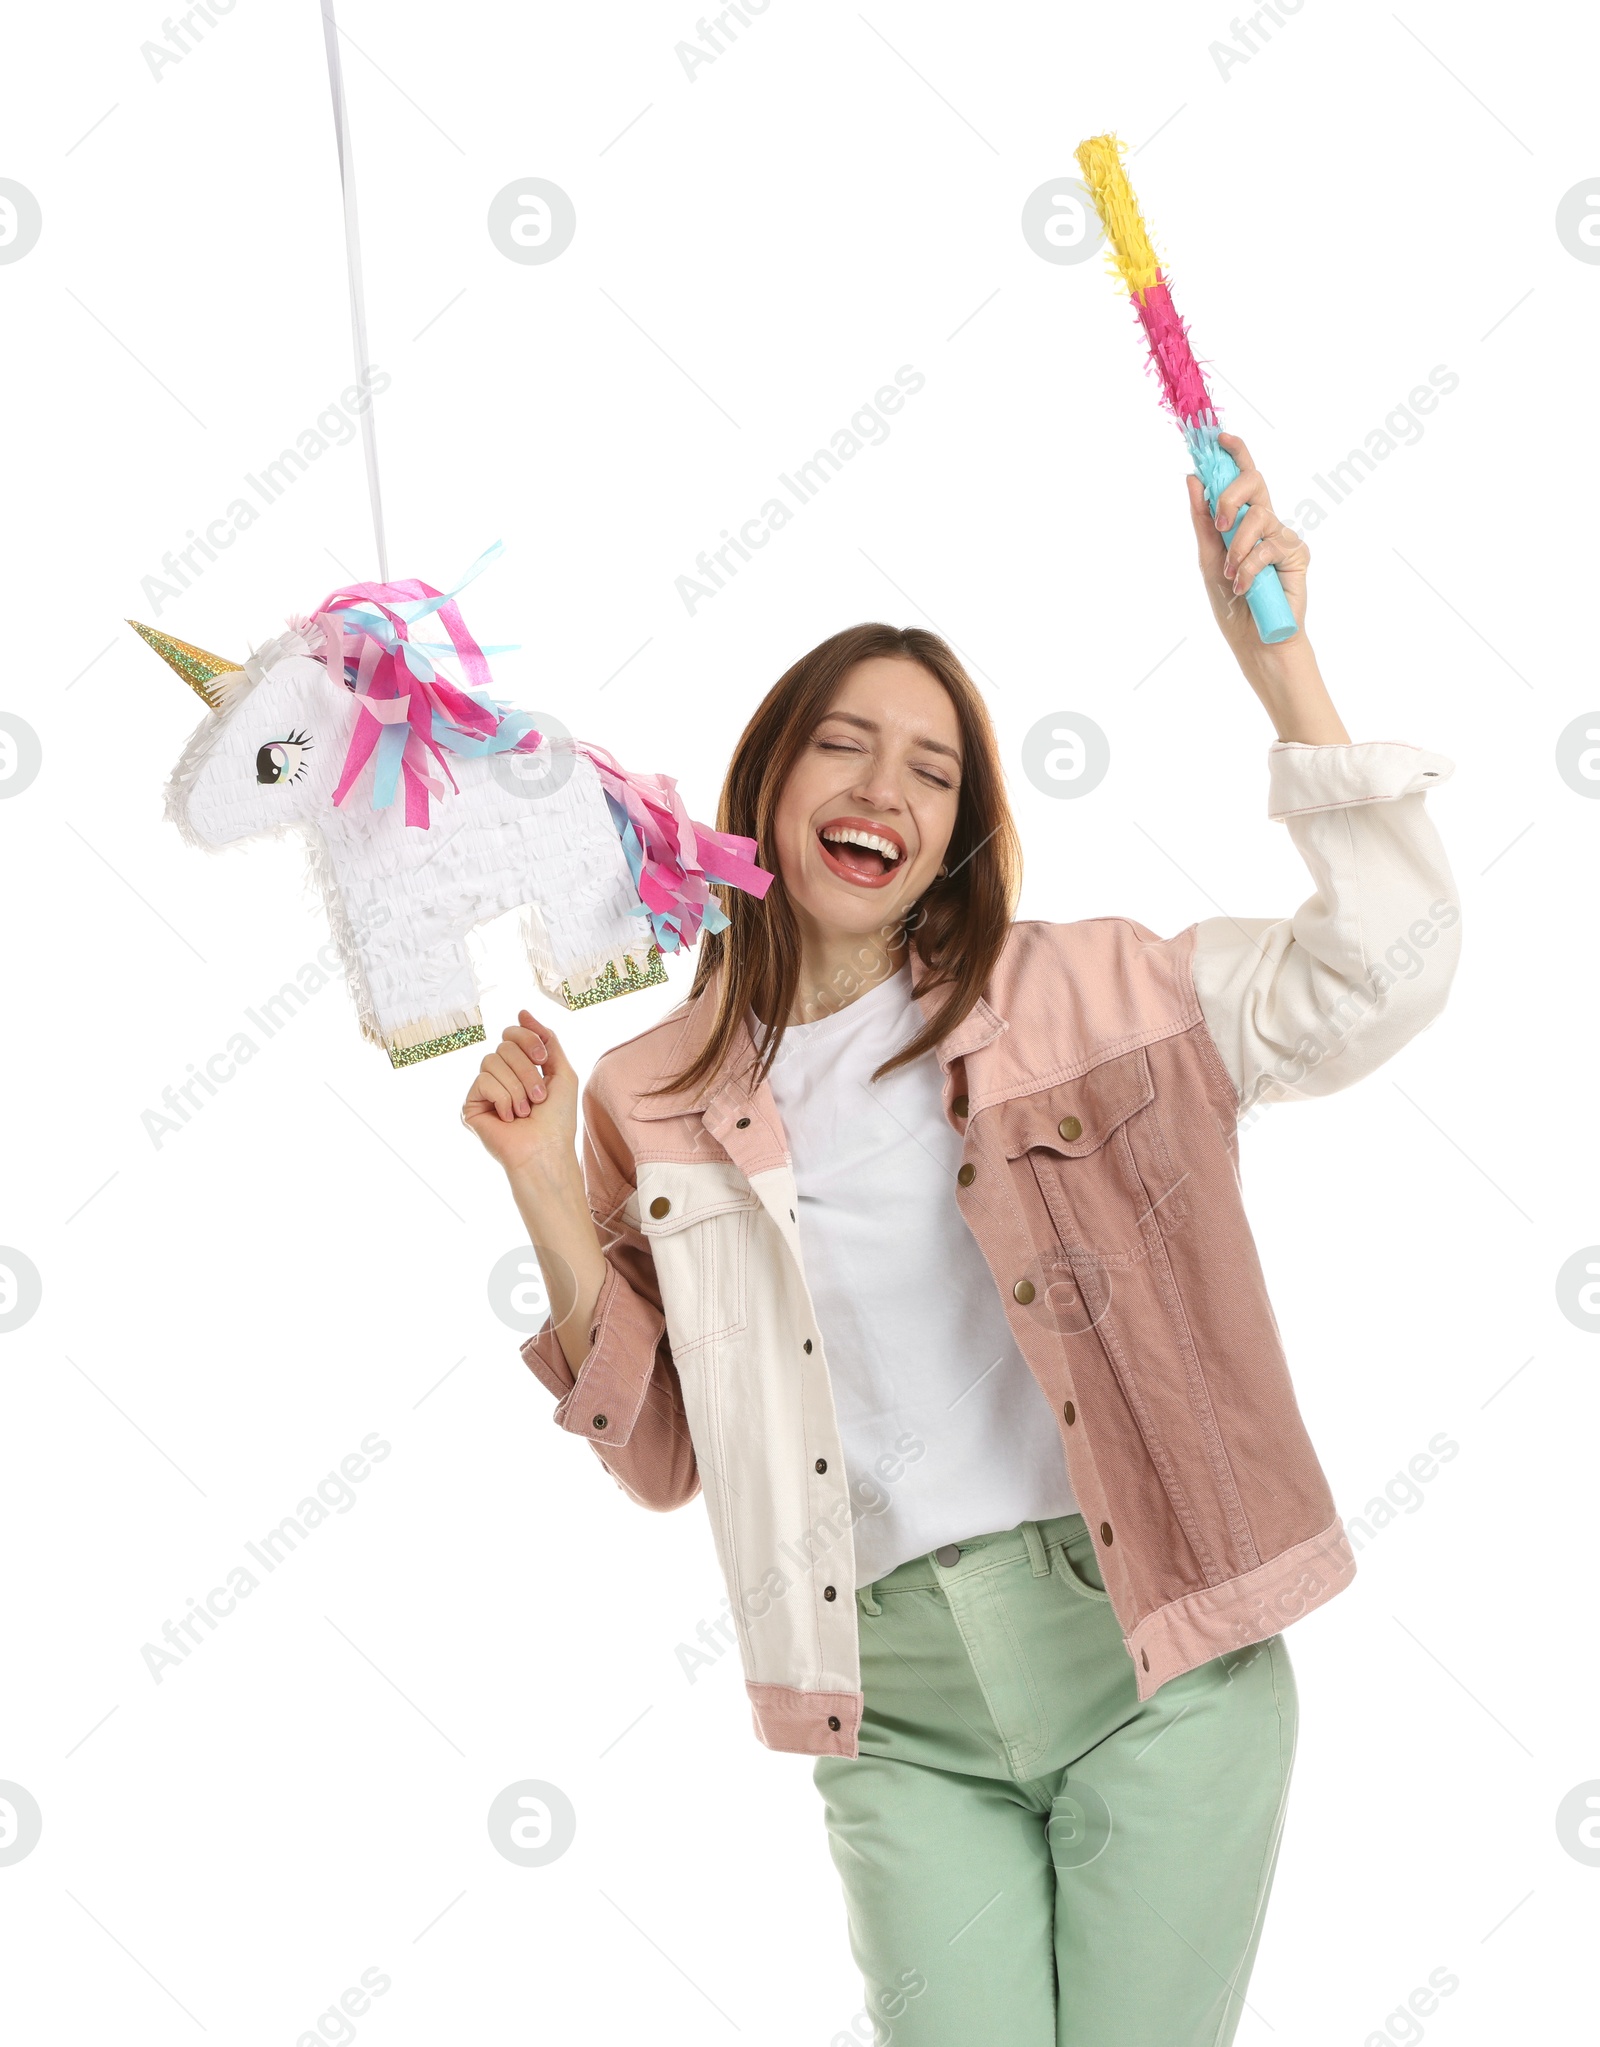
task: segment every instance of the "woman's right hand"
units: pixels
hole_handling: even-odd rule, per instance
[[[523,1008],[515,1025],[507,1026],[497,1047],[485,1057],[461,1110],[461,1121],[478,1136],[486,1149],[508,1173],[529,1165],[540,1153],[574,1155],[578,1108],[578,1076],[553,1033]]]

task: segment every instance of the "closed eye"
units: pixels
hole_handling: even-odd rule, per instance
[[[928,785],[948,791],[955,786],[954,782],[931,769],[918,767],[914,770]],[[865,752],[864,747],[844,741],[821,739],[814,742],[820,750],[836,751]]]

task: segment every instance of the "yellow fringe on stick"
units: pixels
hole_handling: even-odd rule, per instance
[[[1131,293],[1142,294],[1159,280],[1159,264],[1123,163],[1123,143],[1112,133],[1084,140],[1075,152],[1084,180],[1107,235],[1115,267]]]

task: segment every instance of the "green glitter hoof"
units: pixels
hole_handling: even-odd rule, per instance
[[[462,1047],[485,1041],[486,1032],[482,1023],[461,1028],[414,1045],[397,1048],[392,1046],[387,1048],[392,1068],[408,1066]]]
[[[652,944],[643,965],[630,956],[625,963],[626,972],[620,975],[614,962],[609,964],[603,974],[588,988],[576,995],[565,981],[560,992],[566,1007],[572,1010],[588,1007],[620,995],[650,986],[665,984],[668,979],[659,947]]]

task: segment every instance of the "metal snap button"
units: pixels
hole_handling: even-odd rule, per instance
[[[608,1425],[608,1417],[603,1414],[597,1414],[592,1419],[592,1427],[597,1430],[604,1430]]]
[[[829,1602],[835,1601],[837,1597],[837,1589],[830,1585],[825,1587],[823,1595],[825,1600]]]
[[[1102,1543],[1108,1547],[1113,1543],[1113,1531],[1109,1522],[1103,1521],[1100,1525],[1099,1532]]]
[[[751,1119],[748,1116],[737,1119],[734,1127],[741,1130],[750,1127]]]
[[[665,1217],[670,1212],[671,1204],[667,1197],[661,1196],[651,1201],[649,1212],[652,1217],[658,1219]]]
[[[813,1342],[810,1338],[804,1340],[803,1345],[803,1349],[806,1354],[811,1354],[813,1350]]]
[[[1067,1116],[1058,1125],[1059,1135],[1066,1141],[1075,1141],[1083,1135],[1083,1125],[1076,1116]]]
[[[827,1724],[830,1730],[835,1732],[840,1731],[841,1725],[840,1718],[831,1714],[828,1718]]]
[[[1147,1650],[1141,1650],[1141,1659],[1142,1667],[1148,1672],[1150,1666]]]
[[[954,1116],[960,1119],[965,1119],[969,1111],[969,1095],[962,1093],[953,1098],[951,1109]]]
[[[976,1169],[974,1164],[968,1162],[962,1164],[957,1173],[958,1184],[963,1187],[969,1187],[976,1178]]]
[[[959,1561],[961,1553],[959,1545],[948,1544],[938,1548],[935,1552],[935,1560],[942,1566],[947,1568],[952,1567]]]
[[[1075,1424],[1076,1416],[1075,1403],[1070,1399],[1063,1402],[1063,1413],[1066,1423],[1070,1426]]]
[[[1030,1304],[1035,1298],[1035,1290],[1031,1281],[1024,1279],[1017,1282],[1013,1288],[1013,1297],[1019,1304],[1026,1305]]]
[[[815,1469],[818,1474],[826,1473],[828,1467],[826,1458],[818,1458],[815,1463]]]

